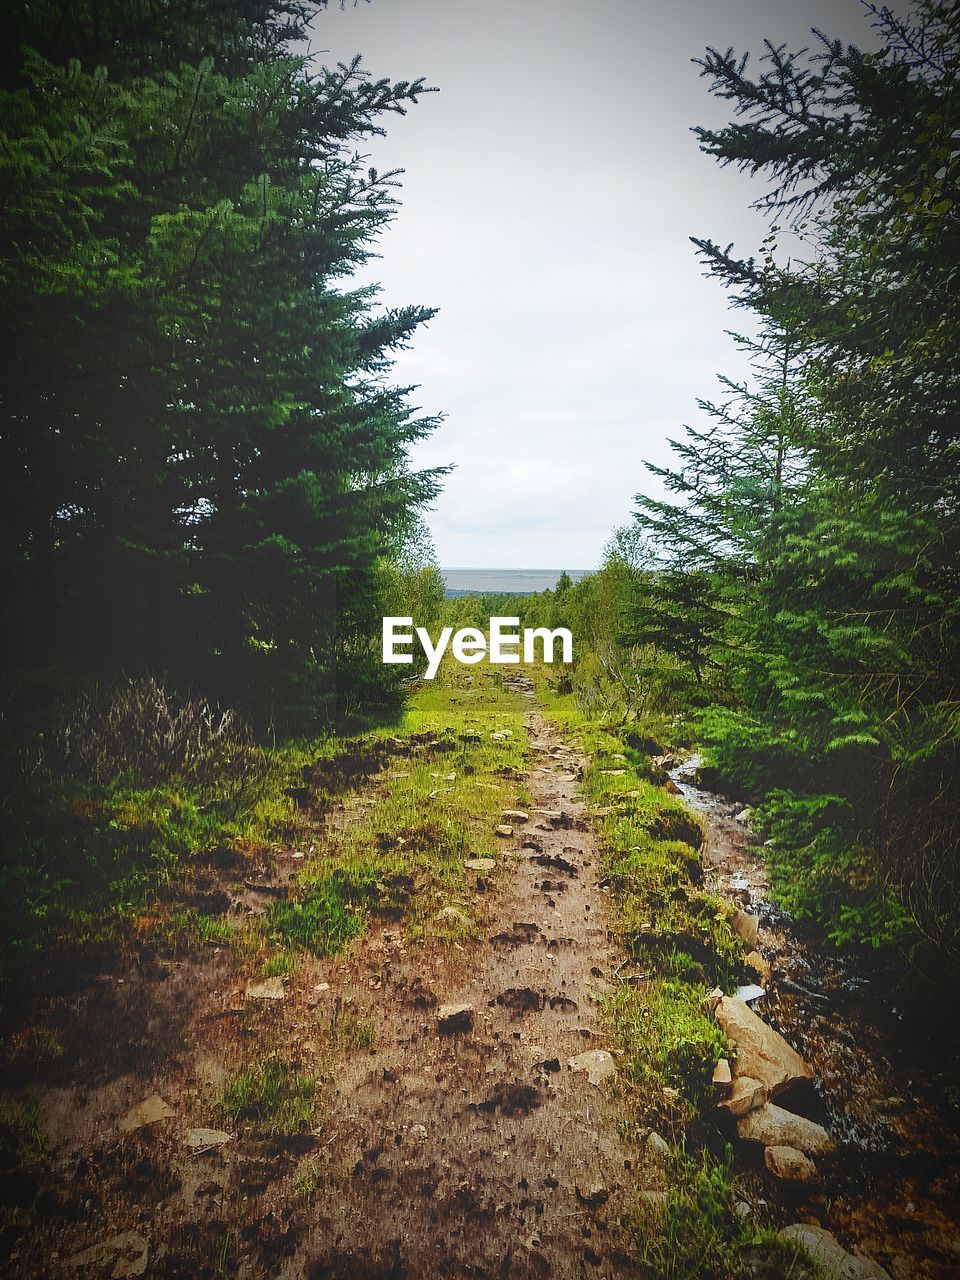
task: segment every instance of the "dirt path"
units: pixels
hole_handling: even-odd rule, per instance
[[[421,952],[408,953],[398,930],[374,935],[353,954],[350,990],[342,985],[347,975],[331,973],[328,1000],[345,999],[375,1024],[378,1052],[350,1062],[335,1084],[328,1120],[327,1159],[308,1232],[282,1276],[487,1276],[614,1277],[630,1270],[620,1223],[629,1190],[637,1185],[636,1155],[620,1136],[618,1107],[606,1071],[612,1070],[596,999],[620,959],[609,939],[594,842],[575,794],[582,761],[531,706],[528,718],[532,756],[528,821],[515,820],[495,869],[471,873],[484,897],[485,936],[477,948],[426,963]],[[440,1009],[448,1004],[469,1006],[445,1034]],[[571,1068],[570,1059],[587,1053],[591,1072]]]
[[[642,1165],[624,1136],[614,1053],[606,1040],[599,1000],[623,958],[609,928],[597,846],[576,793],[584,762],[537,711],[528,680],[509,683],[516,730],[525,714],[530,766],[522,777],[513,763],[493,766],[528,802],[480,863],[454,871],[434,909],[452,928],[412,941],[409,922],[375,913],[365,936],[327,960],[300,950],[292,973],[267,978],[214,938],[176,951],[149,946],[92,978],[81,973],[37,1014],[51,1051],[40,1062],[28,1037],[6,1059],[7,1085],[36,1098],[44,1153],[20,1169],[0,1167],[0,1193],[11,1210],[0,1235],[0,1270],[12,1277],[87,1280],[145,1275],[167,1280],[484,1277],[619,1278],[633,1274],[624,1220],[638,1192],[660,1193],[664,1176],[655,1164]],[[241,922],[287,891],[298,863],[314,851],[309,825],[295,844],[279,845],[204,873],[204,902]],[[308,1118],[272,1128],[265,1118],[237,1122],[217,1107],[225,1088],[273,1064],[311,1084]],[[356,789],[310,820],[316,844],[343,839],[417,754],[439,749],[428,733],[382,749]]]

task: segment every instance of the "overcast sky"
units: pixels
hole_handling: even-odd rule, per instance
[[[456,465],[428,519],[440,563],[445,566],[587,568],[597,565],[612,528],[629,520],[635,493],[657,491],[642,463],[669,461],[668,440],[697,418],[696,398],[714,394],[718,372],[740,377],[744,370],[726,330],[747,324],[744,314],[731,312],[720,284],[703,278],[689,236],[698,235],[753,252],[765,225],[748,207],[758,190],[749,179],[702,156],[690,128],[727,120],[727,106],[711,99],[691,60],[708,45],[760,52],[764,36],[796,46],[809,43],[813,25],[858,44],[871,43],[859,0],[382,0],[340,10],[334,5],[315,20],[311,48],[327,63],[361,53],[370,72],[394,79],[424,77],[439,89],[406,116],[388,122],[388,137],[367,148],[372,164],[404,169],[402,206],[370,272],[382,285],[384,303],[436,305],[441,312],[398,359],[394,380],[419,385],[415,403],[447,420],[414,454],[415,465]]]

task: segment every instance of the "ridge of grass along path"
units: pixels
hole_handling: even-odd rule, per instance
[[[464,858],[501,855],[495,830],[504,809],[526,803],[523,778],[527,757],[523,699],[507,686],[499,673],[483,667],[465,677],[448,668],[439,680],[415,690],[396,736],[401,740],[432,735],[433,747],[422,759],[398,757],[369,784],[372,803],[355,811],[343,828],[327,831],[315,856],[300,870],[293,898],[273,905],[267,929],[276,941],[321,955],[334,954],[365,932],[373,915],[407,917],[409,939],[454,942],[472,938],[473,882],[463,873]]]
[[[669,1187],[664,1203],[638,1202],[632,1218],[639,1275],[650,1280],[782,1280],[810,1275],[795,1246],[775,1239],[773,1230],[744,1219],[737,1213],[730,1150],[715,1154],[717,1132],[707,1116],[714,1103],[711,1081],[714,1065],[728,1051],[723,1035],[701,1006],[708,989],[718,985],[730,989],[743,975],[744,945],[731,929],[725,902],[704,889],[700,852],[704,830],[679,797],[663,789],[650,759],[630,745],[621,730],[584,717],[571,695],[556,693],[540,676],[536,688],[543,711],[589,756],[581,788],[599,837],[606,880],[612,894],[613,920],[637,972],[608,998],[605,1011],[620,1044],[623,1083],[633,1137],[641,1141],[650,1130],[670,1135],[671,1152],[667,1164]],[[629,727],[631,740],[643,740],[634,725]]]

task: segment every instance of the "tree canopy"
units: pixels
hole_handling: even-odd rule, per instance
[[[408,468],[407,447],[436,424],[411,407],[408,389],[389,384],[391,357],[433,313],[422,306],[378,309],[375,291],[350,282],[396,208],[397,175],[367,168],[356,148],[429,90],[423,81],[374,80],[358,60],[325,68],[292,50],[318,6],[274,0],[6,5],[0,100],[5,135],[0,153],[0,277],[6,302],[2,318],[2,555],[8,580],[3,616],[15,673],[61,678],[154,669],[267,717],[304,725],[333,712],[338,685],[376,700],[385,696],[366,641],[377,612],[377,561],[396,550],[438,478]]]

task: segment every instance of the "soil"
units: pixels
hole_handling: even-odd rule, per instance
[[[773,970],[764,996],[750,1003],[752,1008],[786,1036],[815,1070],[815,1089],[807,1101],[789,1104],[825,1124],[840,1146],[839,1154],[823,1167],[824,1185],[815,1189],[777,1186],[758,1166],[757,1153],[742,1145],[737,1156],[743,1190],[753,1201],[773,1208],[781,1220],[789,1216],[828,1228],[848,1249],[857,1249],[883,1264],[895,1280],[950,1280],[960,1275],[960,1120],[954,1060],[944,1050],[949,1041],[922,1035],[882,974],[871,969],[864,957],[840,952],[812,929],[805,929],[770,901],[767,867],[746,822],[737,817],[744,807],[695,784],[696,757],[679,765],[671,774],[689,806],[704,816],[707,832],[703,858],[712,884],[725,898],[760,916],[759,949]]]
[[[624,958],[610,934],[593,835],[574,796],[583,763],[534,708],[528,684],[515,682],[527,699],[531,755],[528,821],[512,818],[493,869],[465,870],[484,923],[480,940],[445,946],[408,945],[402,925],[381,921],[345,955],[327,962],[305,957],[277,999],[250,998],[227,953],[214,946],[187,959],[136,958],[50,1006],[47,1012],[65,1050],[34,1073],[43,1083],[42,1123],[52,1139],[53,1184],[12,1187],[38,1218],[27,1235],[1,1241],[4,1276],[269,1277],[273,1280],[317,1280],[321,1277],[621,1277],[631,1273],[626,1221],[630,1199],[661,1187],[663,1174],[626,1141],[615,1075],[594,1081],[569,1061],[589,1051],[608,1051],[597,1002]],[[275,1053],[322,1080],[318,1126],[302,1138],[274,1138],[225,1122],[231,1139],[191,1148],[186,1130],[211,1127],[210,1098],[227,1074]],[[246,875],[250,905],[290,873],[281,861]],[[172,1114],[124,1133],[123,1117],[155,1094]],[[25,1084],[31,1055],[23,1046],[7,1062]],[[470,1005],[444,1025],[442,1005]],[[348,822],[348,803],[323,820]],[[79,1261],[76,1256],[102,1243],[107,1250]]]

